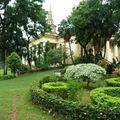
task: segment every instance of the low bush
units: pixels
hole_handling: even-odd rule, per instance
[[[12,74],[8,75],[6,75],[0,76],[0,80],[4,80],[11,79],[15,78],[16,76]]]
[[[115,77],[117,78],[111,78],[106,80],[107,85],[109,86],[120,87],[120,77]]]
[[[102,59],[98,61],[97,65],[98,65],[106,69],[108,64],[108,61],[106,59]]]
[[[102,88],[98,88],[91,91],[90,95],[91,99],[93,102],[94,103],[101,106],[106,107],[106,106],[109,107],[115,107],[115,106],[119,108],[120,110],[120,87],[100,87]]]
[[[50,113],[56,112],[62,114],[64,117],[64,119],[71,120],[103,120],[119,120],[120,116],[120,112],[118,108],[116,107],[99,107],[95,105],[82,105],[78,102],[74,102],[65,100],[58,96],[56,96],[53,94],[48,93],[45,91],[39,88],[39,86],[40,80],[39,82],[35,81],[31,87],[30,91],[31,93],[31,99],[34,104],[38,104],[43,106],[44,109]]]
[[[68,95],[68,87],[67,83],[63,82],[47,82],[49,83],[45,83],[42,85],[42,89],[49,93],[53,93],[54,94],[62,97],[63,98],[67,98],[68,97],[67,93]]]

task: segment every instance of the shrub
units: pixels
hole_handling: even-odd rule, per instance
[[[55,48],[57,49],[52,49],[48,51],[47,56],[47,62],[52,65],[55,64],[60,63],[61,65],[62,61],[62,53],[61,48]]]
[[[45,83],[42,85],[42,89],[49,93],[53,93],[54,94],[62,97],[63,98],[67,98],[68,94],[67,96],[68,90],[68,88],[67,83],[63,82],[47,82],[49,83]]]
[[[108,86],[120,87],[120,78],[116,77],[118,78],[111,78],[106,80],[106,82]]]
[[[105,76],[106,72],[105,69],[97,65],[93,64],[81,64],[77,65],[73,66],[75,65],[73,65],[67,68],[66,70],[65,77],[71,77],[79,79],[81,77],[83,77],[87,82],[87,86],[88,84],[88,87],[90,82],[94,82],[100,80],[101,76],[102,78],[104,74]]]
[[[44,109],[50,113],[53,112],[62,114],[64,117],[64,119],[71,120],[103,120],[119,120],[120,116],[120,112],[118,108],[114,107],[107,107],[107,108],[94,105],[82,105],[78,102],[74,102],[65,100],[58,96],[56,96],[53,94],[48,93],[43,90],[39,88],[39,82],[41,81],[35,81],[32,85],[30,90],[31,94],[31,99],[34,104],[37,104],[42,105]]]
[[[91,91],[90,96],[93,102],[94,103],[101,106],[106,107],[106,106],[109,107],[115,107],[115,106],[119,108],[120,108],[120,87],[101,87],[103,88],[98,88]]]
[[[0,80],[3,80],[12,79],[16,77],[15,75],[9,74],[11,75],[6,75],[0,76]]]
[[[71,79],[68,79],[67,84],[68,82],[68,99],[74,101],[78,100],[77,99],[77,95],[78,91],[81,87],[82,86],[78,83],[79,81]]]
[[[111,63],[110,62],[107,66],[106,70],[108,74],[111,74],[115,69],[115,65]]]
[[[15,75],[17,71],[17,68],[18,70],[21,66],[22,62],[19,55],[17,53],[13,52],[9,55],[11,56],[8,56],[7,60],[8,64],[9,67],[14,74]]]
[[[20,70],[18,71],[25,72],[29,71],[29,67],[27,65],[23,64],[22,63],[19,69]]]
[[[102,59],[98,61],[97,65],[98,65],[106,69],[108,64],[108,61],[106,59]]]

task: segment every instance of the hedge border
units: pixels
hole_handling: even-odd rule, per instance
[[[109,106],[114,107],[115,106],[120,108],[120,98],[118,97],[114,97],[107,94],[107,91],[112,91],[110,92],[114,91],[118,91],[120,94],[120,87],[100,87],[102,88],[97,88],[91,91],[90,94],[90,95],[92,102],[96,104],[104,107]]]
[[[59,113],[63,115],[65,119],[70,120],[89,120],[106,120],[104,119],[111,120],[118,120],[120,117],[120,112],[118,108],[114,107],[101,107],[94,105],[82,105],[78,102],[74,102],[68,101],[65,100],[60,97],[56,96],[53,94],[48,93],[43,90],[39,88],[39,83],[40,81],[36,82],[34,82],[30,89],[31,95],[31,99],[34,104],[37,104],[42,105],[45,110],[51,112],[55,112]]]
[[[116,77],[118,78],[114,78],[106,79],[106,82],[108,86],[116,87],[120,87],[120,81],[120,77]],[[118,80],[119,80],[119,81],[115,81]]]

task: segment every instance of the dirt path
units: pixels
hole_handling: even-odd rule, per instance
[[[13,96],[12,101],[12,110],[13,108],[11,118],[10,120],[17,120],[16,117],[16,96]]]

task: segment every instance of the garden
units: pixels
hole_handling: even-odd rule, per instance
[[[43,9],[43,1],[37,0],[13,0],[6,1],[2,0],[0,2],[0,120],[72,120],[119,120],[120,118],[120,53],[119,49],[120,45],[120,0],[111,0],[107,1],[101,0],[84,0],[80,2],[78,6],[74,7],[70,15],[67,19],[63,19],[58,26],[58,32],[55,43],[48,41],[43,42],[38,40],[45,35],[46,31],[53,35],[51,28],[47,20],[47,11]],[[75,43],[81,48],[74,51],[72,48]],[[109,49],[107,46],[109,42]],[[110,49],[112,55],[110,56]],[[38,44],[33,44],[38,42]],[[61,41],[59,41],[59,37]]]

